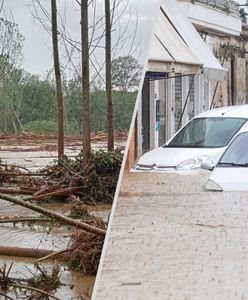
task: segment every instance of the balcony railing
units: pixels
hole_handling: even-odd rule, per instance
[[[197,3],[196,2],[204,4],[221,10],[229,14],[239,15],[239,7],[237,2],[236,1],[228,0],[192,0],[193,3]]]

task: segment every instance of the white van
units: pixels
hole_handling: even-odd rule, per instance
[[[139,158],[137,163],[133,169],[133,171],[165,172],[170,171],[188,170],[200,168],[201,164],[205,161],[212,161],[214,167],[229,144],[238,133],[248,130],[248,105],[241,105],[239,106],[232,106],[214,109],[203,113],[195,117],[183,127],[167,142],[162,146],[146,153]]]
[[[206,162],[201,166],[205,169],[210,170],[215,169],[211,173],[209,178],[205,186],[206,190],[213,191],[241,191],[248,192],[248,132],[246,131],[238,134],[233,140],[227,148],[214,169],[210,162]]]

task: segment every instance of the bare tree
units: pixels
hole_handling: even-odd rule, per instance
[[[58,161],[60,162],[64,155],[64,105],[63,103],[62,84],[59,59],[58,40],[57,18],[57,5],[56,0],[51,0],[51,10],[52,30],[52,34],[53,52],[54,68],[56,84],[56,94],[57,102],[58,124]]]
[[[91,157],[91,111],[90,90],[90,86],[89,63],[89,48],[88,25],[88,0],[81,0],[81,41],[82,53],[81,51],[82,57],[82,84],[83,106],[83,150],[84,166],[89,165]]]
[[[80,0],[74,0],[79,6],[81,18],[83,17],[83,9],[85,13],[87,1],[87,19],[88,31],[86,35],[86,21],[83,26],[83,19],[81,19],[81,40],[72,36],[66,23],[66,10],[62,17],[58,10],[58,32],[63,49],[64,59],[64,69],[72,71],[76,77],[82,79],[83,107],[83,128],[84,154],[86,161],[90,157],[91,149],[90,141],[91,119],[91,110],[90,87],[96,83],[101,89],[105,84],[108,102],[106,112],[106,122],[108,134],[108,150],[112,150],[114,147],[112,90],[113,86],[112,79],[112,60],[121,53],[126,52],[125,56],[130,56],[139,50],[140,41],[137,38],[137,28],[138,18],[134,19],[131,10],[129,13],[129,0],[105,0],[105,14],[101,12],[102,6],[98,0],[90,0],[86,1]],[[41,0],[33,0],[32,5],[34,16],[43,29],[47,30],[51,34],[49,27],[51,21],[51,17],[46,7],[46,3]],[[88,40],[82,44],[83,32],[85,32],[85,38]],[[101,59],[105,51],[105,61]],[[79,68],[79,56],[82,61]],[[85,9],[81,7],[85,4]],[[88,49],[85,48],[88,44]],[[86,66],[86,59],[88,62]]]
[[[114,148],[114,139],[113,118],[113,110],[112,91],[112,87],[111,56],[111,19],[110,4],[110,0],[105,0],[105,26],[106,30],[105,47],[105,80],[106,84],[107,104],[107,122],[108,144],[108,151],[112,151]]]

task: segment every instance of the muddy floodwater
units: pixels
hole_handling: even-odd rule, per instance
[[[163,299],[170,300],[244,300],[248,299],[247,289],[248,285],[248,192],[208,192],[203,189],[204,185],[208,179],[210,172],[205,170],[194,170],[186,172],[169,173],[133,173],[124,175],[119,196],[117,201],[101,272],[98,277],[95,300],[107,300],[123,299],[127,300],[140,299],[146,299],[159,300]]]
[[[58,251],[66,248],[69,241],[71,233],[75,232],[74,228],[56,225],[52,226],[33,225],[29,225],[20,223],[16,224],[0,224],[0,246],[4,246],[24,248],[43,249]],[[60,288],[55,295],[62,299],[77,299],[81,295],[87,294],[91,295],[94,284],[95,278],[94,276],[82,276],[81,273],[69,271],[66,266],[62,266],[60,279],[62,283],[68,285]],[[14,261],[14,266],[11,273],[11,277],[20,278],[32,277],[30,270],[34,271],[34,263],[35,259],[28,259],[4,256],[0,256],[0,267],[5,263],[9,265]],[[28,217],[39,216],[39,214],[24,208],[17,206],[6,201],[0,200],[1,213],[0,214],[0,219],[6,217],[17,217],[24,216]],[[107,222],[111,206],[109,205],[100,205],[89,209],[93,214],[102,218],[106,222]],[[69,204],[53,204],[47,204],[41,205],[48,209],[57,211],[66,215],[69,213]],[[41,266],[48,267],[52,265],[52,262],[48,263],[41,263]],[[68,286],[73,285],[73,290]]]
[[[60,225],[28,224],[19,223],[13,224],[10,223],[6,224],[0,224],[0,246],[4,246],[37,249],[44,249],[58,251],[66,248],[70,239],[70,235],[75,232],[74,228]],[[1,140],[0,157],[3,163],[12,164],[27,168],[31,171],[38,170],[52,163],[57,157],[55,151],[49,151],[37,149],[42,145],[36,144],[32,140],[32,145],[28,145],[16,143],[4,144]],[[66,285],[59,288],[55,295],[59,298],[64,300],[75,299],[80,299],[80,295],[91,295],[95,280],[95,276],[82,276],[81,273],[69,271],[66,266],[62,266],[61,271],[61,282]],[[34,263],[34,259],[29,259],[17,257],[0,256],[0,268],[5,262],[8,266],[13,262],[14,264],[10,276],[16,278],[25,278],[32,277],[31,272],[35,272]],[[0,200],[0,219],[7,217],[37,217],[39,214],[25,208],[13,204],[6,201]],[[111,205],[99,205],[90,207],[89,211],[96,216],[100,217],[107,223],[109,215],[111,209]],[[41,206],[48,209],[53,210],[64,215],[68,215],[70,211],[70,205],[67,203],[42,203]],[[68,157],[73,157],[77,155],[81,149],[80,145],[71,145],[66,145],[66,153]],[[46,261],[40,264],[43,267],[51,267],[53,262]],[[99,143],[94,145],[94,150],[104,148],[104,144]],[[55,143],[48,142],[54,146]],[[73,284],[74,288],[70,288]]]
[[[60,280],[64,285],[54,294],[59,298],[64,300],[75,299],[73,300],[80,299],[80,295],[91,295],[95,280],[95,276],[83,276],[78,272],[72,272],[67,270],[66,267],[62,267],[61,272]],[[12,257],[0,256],[0,264],[5,263],[9,265],[13,262],[14,264],[11,272],[10,273],[10,277],[19,278],[27,278],[32,277],[32,273],[36,272],[32,259],[28,259]],[[41,265],[48,268],[52,267],[52,264],[45,263]],[[71,285],[74,288],[70,288]]]

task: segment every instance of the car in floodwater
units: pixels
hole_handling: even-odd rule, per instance
[[[226,149],[236,135],[243,131],[248,131],[248,105],[241,105],[237,106],[231,106],[214,109],[203,113],[195,117],[177,132],[170,140],[160,147],[150,151],[141,156],[132,171],[141,172],[159,172],[176,171],[200,169],[201,164],[205,161],[211,161],[214,167]]]
[[[213,170],[210,175],[208,180],[204,188],[209,191],[248,191],[248,132],[240,132],[234,139],[230,144],[214,168],[211,161],[207,161],[202,164],[202,168],[209,170]]]

